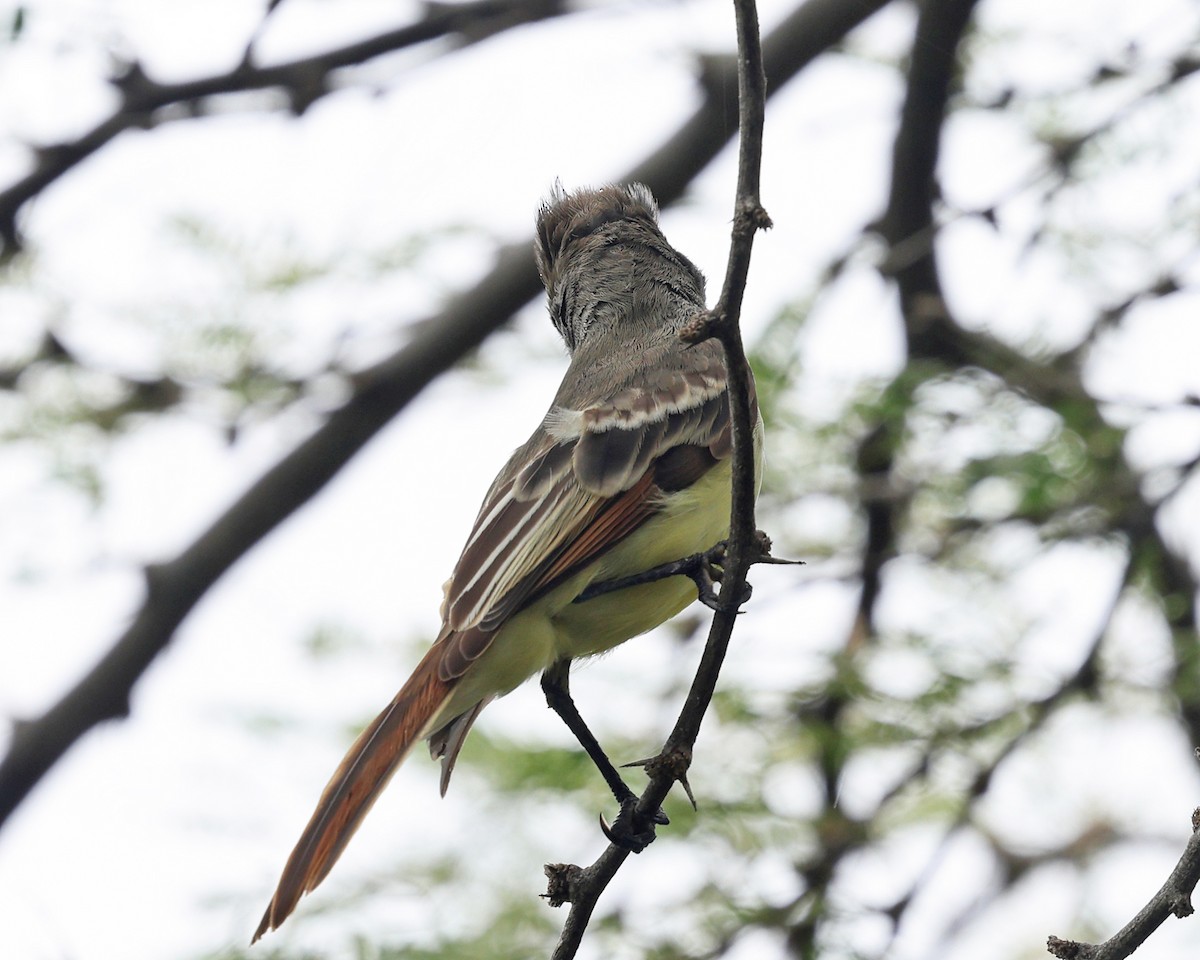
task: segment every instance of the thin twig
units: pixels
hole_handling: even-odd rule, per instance
[[[645,765],[650,781],[638,801],[638,812],[646,819],[656,812],[675,782],[680,781],[687,788],[686,774],[699,728],[711,700],[731,634],[750,563],[761,553],[754,520],[755,465],[748,371],[738,323],[755,232],[770,224],[758,198],[766,83],[754,0],[735,0],[738,38],[739,170],[733,230],[725,282],[718,303],[707,319],[707,334],[718,337],[726,352],[733,438],[733,495],[730,536],[720,598],[700,664],[680,714],[661,754]],[[612,843],[594,864],[584,869],[560,864],[547,869],[552,878],[563,881],[554,899],[572,903],[552,959],[567,960],[575,956],[598,899],[630,852]]]
[[[445,371],[541,290],[528,243],[502,249],[493,271],[420,327],[420,332],[405,348],[359,377],[354,397],[301,445],[255,482],[210,528],[174,559],[147,570],[147,595],[132,624],[95,666],[41,716],[15,725],[8,752],[0,766],[0,827],[39,781],[77,740],[102,721],[126,717],[131,689],[157,655],[168,646],[178,626],[205,593],[248,550],[316,494],[361,447],[435,377]],[[662,145],[620,179],[647,182],[663,204],[678,198],[692,178],[719,152],[731,135],[725,99],[720,94],[735,67],[712,66],[704,102]],[[865,0],[855,5],[839,0],[810,0],[776,28],[763,47],[772,91],[890,0]],[[0,211],[9,201],[0,193]]]

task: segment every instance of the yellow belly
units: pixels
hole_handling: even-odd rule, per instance
[[[506,694],[528,678],[562,659],[575,659],[599,654],[670,619],[697,598],[697,587],[688,577],[680,576],[618,590],[581,603],[572,602],[590,584],[627,577],[707,549],[728,536],[731,495],[731,459],[725,459],[689,488],[665,496],[661,511],[598,560],[514,616],[499,630],[490,647],[460,681],[444,714],[452,717],[486,697]],[[761,420],[755,430],[757,462],[760,467]]]
[[[728,535],[730,504],[730,463],[724,460],[692,487],[668,496],[661,511],[574,580],[548,613],[556,631],[556,659],[587,657],[607,650],[672,618],[697,597],[696,585],[683,575],[607,593],[582,603],[571,602],[589,584],[623,578],[707,549]]]

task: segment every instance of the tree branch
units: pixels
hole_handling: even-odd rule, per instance
[[[889,261],[884,270],[894,275],[900,287],[904,314],[911,324],[914,300],[921,296],[942,295],[930,238],[933,230],[933,206],[938,194],[935,177],[943,123],[945,119],[953,79],[958,68],[958,48],[977,0],[924,0],[921,8],[906,81],[906,95],[893,148],[892,176],[887,209],[876,228],[889,244]],[[916,243],[918,253],[908,256],[908,248]]]
[[[8,258],[21,248],[21,240],[17,225],[18,212],[25,203],[126,130],[151,126],[164,120],[192,115],[206,99],[230,94],[277,88],[287,92],[293,110],[299,113],[330,91],[329,76],[338,69],[358,65],[377,57],[448,35],[457,35],[468,44],[514,26],[565,14],[566,0],[476,0],[466,3],[426,3],[424,16],[418,22],[322,53],[271,66],[254,66],[251,48],[232,71],[187,81],[166,84],[152,80],[136,62],[110,81],[122,97],[120,107],[109,117],[76,139],[36,149],[33,170],[0,193],[0,257]],[[162,116],[163,108],[183,106],[194,112],[173,112],[168,119]]]
[[[637,812],[645,818],[653,817],[676,780],[690,793],[686,777],[696,738],[712,697],[736,619],[749,567],[763,552],[754,521],[755,459],[748,367],[739,327],[740,310],[747,279],[754,234],[771,224],[760,203],[759,190],[766,85],[755,0],[734,0],[738,41],[739,169],[732,238],[725,281],[716,307],[683,333],[692,343],[716,336],[724,348],[728,373],[733,442],[731,529],[719,601],[698,670],[676,723],[659,756],[645,763],[650,782],[638,800]],[[552,903],[572,903],[552,959],[567,960],[575,956],[598,899],[630,852],[612,843],[588,869],[562,864],[547,866]]]
[[[992,372],[1051,410],[1069,408],[1083,432],[1108,430],[1096,402],[1084,388],[1077,350],[1050,364],[1039,364],[988,336],[968,331],[956,323],[944,298],[935,258],[933,206],[937,198],[935,177],[939,143],[957,60],[955,51],[966,28],[975,0],[924,0],[908,77],[907,94],[894,147],[891,193],[887,210],[876,227],[891,246],[883,271],[892,275],[899,287],[911,359],[932,359],[954,366],[976,366]],[[1111,457],[1115,487],[1114,524],[1128,535],[1130,556],[1158,557],[1158,574],[1170,592],[1182,601],[1170,624],[1189,648],[1194,644],[1195,582],[1186,562],[1169,549],[1156,527],[1154,509],[1142,496],[1134,472],[1115,443]],[[1050,937],[1046,948],[1062,960],[1119,960],[1130,955],[1171,913],[1181,917],[1191,913],[1190,896],[1200,876],[1200,833],[1194,832],[1181,860],[1162,889],[1133,921],[1104,944],[1092,945]],[[1082,685],[1094,670],[1095,646],[1071,683]],[[1053,703],[1049,700],[1035,704],[1035,719]],[[1193,831],[1200,827],[1200,809],[1193,817]],[[986,778],[976,781],[976,793],[986,787]]]
[[[1047,951],[1061,960],[1125,960],[1171,915],[1182,918],[1192,915],[1191,895],[1200,879],[1200,807],[1192,813],[1192,834],[1179,861],[1162,887],[1132,920],[1109,939],[1099,944],[1091,944],[1050,936],[1047,941]]]
[[[73,743],[99,722],[128,716],[130,690],[157,655],[169,645],[176,628],[217,579],[248,550],[317,493],[363,445],[431,381],[477,345],[541,290],[528,243],[503,248],[495,268],[472,289],[453,299],[444,310],[419,325],[419,333],[407,346],[357,378],[354,396],[303,443],[254,483],[211,527],[173,560],[147,569],[147,595],[132,624],[87,674],[38,719],[17,723],[0,769],[0,826]],[[646,181],[663,203],[673,201],[729,140],[726,98],[719,95],[734,67],[710,70],[707,99],[663,145],[621,179]],[[839,0],[809,0],[774,31],[763,46],[770,92],[890,0],[867,0],[851,5]],[[0,193],[0,211],[7,195]]]
[[[131,625],[96,666],[39,719],[17,724],[0,770],[0,825],[4,822],[33,786],[81,735],[102,721],[128,716],[131,687],[170,640],[176,628],[213,583],[247,551],[320,490],[409,401],[527,302],[539,284],[528,244],[518,244],[502,249],[497,267],[474,288],[451,301],[442,312],[422,324],[417,335],[398,353],[358,376],[354,396],[307,439],[260,478],[196,540],[173,560],[146,568],[146,598]]]

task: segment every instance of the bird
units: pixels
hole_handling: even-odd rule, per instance
[[[565,191],[558,182],[537,212],[534,251],[551,318],[569,353],[569,366],[544,419],[502,468],[487,493],[444,593],[438,637],[394,698],[356,739],[329,781],[289,858],[251,943],[292,915],[300,899],[323,881],[400,764],[422,740],[442,763],[440,788],[443,795],[466,737],[485,706],[540,672],[547,700],[581,740],[622,806],[610,838],[637,850],[652,838],[654,825],[637,821],[633,795],[592,737],[570,698],[567,677],[571,662],[600,654],[668,620],[697,598],[697,585],[685,575],[637,577],[678,559],[705,551],[729,536],[733,442],[724,349],[714,340],[686,343],[680,331],[705,311],[705,278],[692,262],[668,243],[660,227],[658,206],[648,187],[638,183]],[[748,368],[757,478],[761,459],[763,429]]]

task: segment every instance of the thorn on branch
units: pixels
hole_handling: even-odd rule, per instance
[[[162,596],[170,589],[167,583],[168,577],[167,565],[163,563],[149,563],[143,568],[143,572],[148,600],[153,600]]]
[[[73,363],[77,361],[58,335],[48,329],[44,334],[36,352],[30,362],[43,361]]]
[[[698,811],[698,805],[688,779],[686,773],[682,773],[677,777],[677,781],[683,789],[691,806],[694,811]]]
[[[35,723],[22,717],[14,717],[10,719],[10,733],[12,742],[16,742],[36,727]]]
[[[1177,278],[1169,274],[1165,274],[1157,280],[1148,292],[1151,296],[1158,297],[1164,297],[1179,292],[1181,288],[1181,286]]]
[[[1177,82],[1200,70],[1200,56],[1190,53],[1185,53],[1173,61],[1169,83]]]
[[[656,779],[662,774],[681,785],[693,809],[697,810],[698,806],[687,778],[692,760],[692,751],[689,745],[682,744],[668,749],[653,757],[624,765],[642,767],[651,779]]]
[[[107,718],[113,720],[127,720],[132,714],[132,702],[129,695],[129,691],[124,691],[117,696],[114,702],[112,709],[109,713]]]

